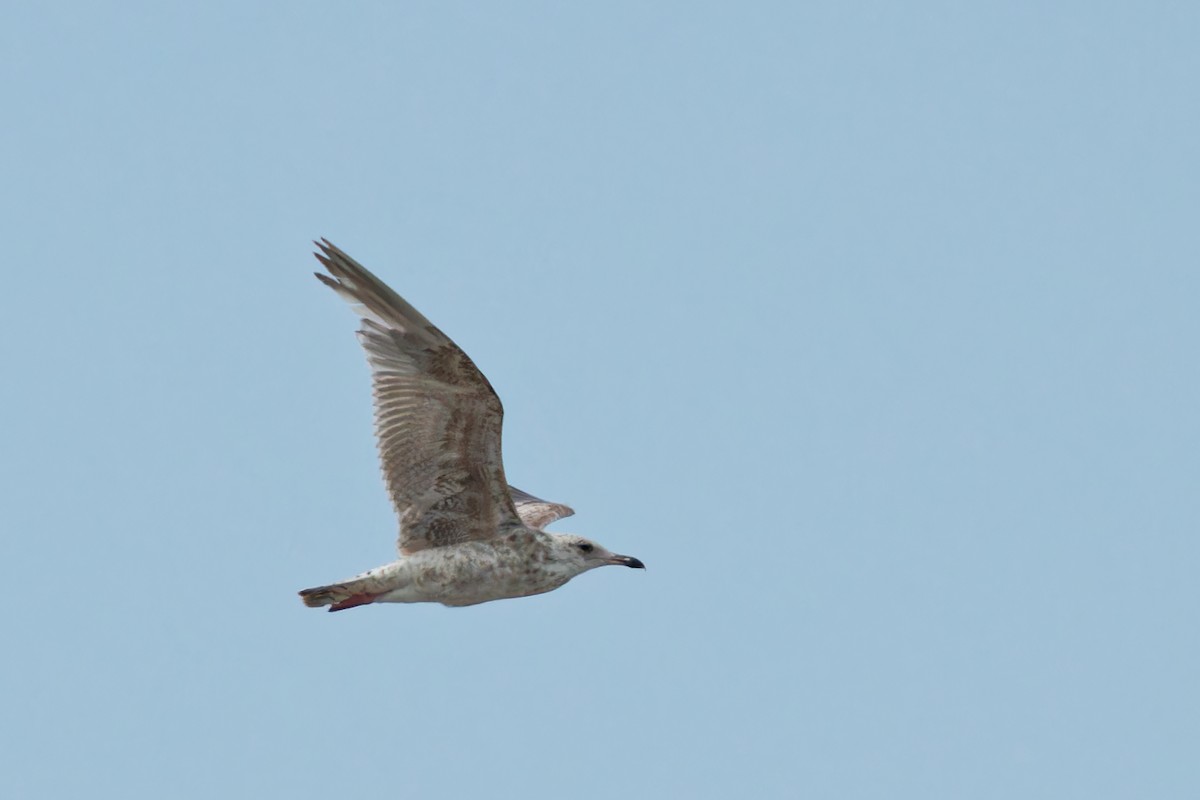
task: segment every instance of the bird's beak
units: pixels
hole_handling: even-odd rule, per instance
[[[612,565],[620,565],[632,568],[645,569],[643,562],[636,558],[630,556],[618,555],[614,555],[606,562]]]

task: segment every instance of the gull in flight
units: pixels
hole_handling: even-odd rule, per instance
[[[494,600],[534,595],[556,589],[577,575],[599,566],[614,565],[645,569],[640,559],[616,554],[581,536],[545,532],[546,525],[575,513],[569,507],[539,499],[506,484],[501,454],[502,405],[491,384],[458,346],[381,280],[324,238],[315,256],[329,273],[315,275],[351,305],[362,321],[357,336],[366,352],[372,375],[376,433],[385,481],[400,522],[397,560],[341,582],[300,591],[304,604],[336,611],[373,603],[439,602],[448,606],[466,606]]]

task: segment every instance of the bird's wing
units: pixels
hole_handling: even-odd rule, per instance
[[[508,488],[518,514],[525,525],[540,530],[559,519],[571,516],[575,513],[573,509],[565,505],[546,501],[522,491],[510,485]]]
[[[366,352],[372,373],[376,432],[385,481],[400,521],[399,550],[404,553],[492,537],[500,528],[522,524],[508,491],[501,458],[502,404],[489,382],[459,347],[383,282],[327,240],[320,241],[315,255],[329,273],[315,275],[350,303],[363,320],[357,335]]]

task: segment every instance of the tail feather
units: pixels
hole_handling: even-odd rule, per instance
[[[317,587],[302,590],[298,593],[306,606],[313,607],[329,606],[329,611],[338,611],[374,602],[381,595],[363,590],[363,581],[356,580],[343,583]]]

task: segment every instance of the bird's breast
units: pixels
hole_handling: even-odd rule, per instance
[[[516,542],[474,542],[420,551],[406,558],[414,589],[425,600],[456,606],[472,605],[492,600],[526,596],[546,592],[563,585],[571,576],[556,567],[546,556],[544,550],[535,539]]]

